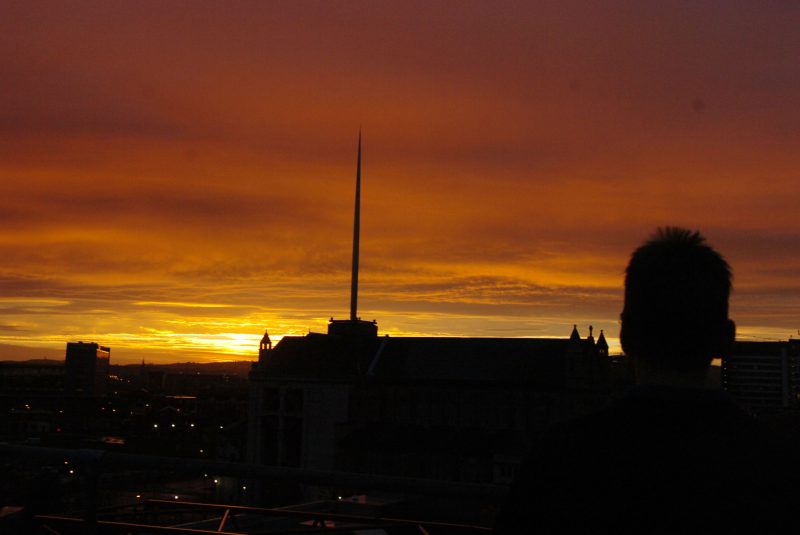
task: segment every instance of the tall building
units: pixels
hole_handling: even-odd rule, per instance
[[[800,340],[791,340],[785,341],[766,342],[744,341],[736,342],[730,355],[722,360],[722,378],[723,388],[743,407],[753,413],[757,413],[800,408]]]
[[[65,393],[85,397],[103,396],[107,393],[110,353],[110,348],[100,346],[96,343],[72,342],[67,343],[65,362]]]

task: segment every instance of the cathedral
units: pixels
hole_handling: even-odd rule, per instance
[[[350,319],[330,321],[327,332],[285,337],[274,347],[266,332],[260,344],[259,357],[250,374],[250,395],[247,462],[312,470],[357,472],[467,482],[509,484],[533,433],[555,422],[584,413],[603,404],[618,388],[621,364],[609,356],[606,340],[602,330],[595,341],[592,326],[583,338],[575,325],[568,338],[509,338],[401,337],[379,336],[377,323],[361,320],[357,315],[359,224],[361,169],[361,140],[359,134]]]

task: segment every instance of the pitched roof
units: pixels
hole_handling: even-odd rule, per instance
[[[349,337],[314,333],[302,337],[286,336],[266,355],[265,361],[259,362],[257,369],[271,377],[286,379],[338,381],[350,381],[366,371],[381,342],[381,338]]]
[[[565,339],[527,338],[444,338],[422,337],[348,337],[313,333],[303,337],[284,337],[257,368],[268,377],[284,379],[335,381],[351,381],[362,375],[374,381],[425,382],[486,382],[552,384],[561,375],[562,363],[569,341]]]
[[[416,381],[474,381],[529,382],[550,379],[561,370],[561,357],[565,355],[567,339],[495,338],[452,338],[405,337],[390,339],[372,367],[374,377]]]

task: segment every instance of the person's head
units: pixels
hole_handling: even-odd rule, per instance
[[[724,356],[731,346],[735,335],[735,325],[728,317],[728,301],[732,285],[730,267],[720,254],[705,243],[705,238],[698,233],[684,229],[668,227],[659,229],[651,239],[634,251],[626,270],[624,307],[621,316],[620,340],[624,352],[649,367],[682,372],[705,370],[713,358]]]

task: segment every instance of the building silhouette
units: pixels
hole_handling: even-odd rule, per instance
[[[45,397],[64,396],[64,361],[50,360],[39,360],[37,361],[10,361],[0,362],[0,397],[38,396]]]
[[[379,336],[377,322],[359,319],[357,312],[361,171],[361,137],[359,133],[355,204],[350,318],[342,320],[330,319],[327,332],[285,337],[274,347],[267,332],[260,343],[259,359],[251,371],[247,458],[252,463],[318,470],[334,470],[474,482],[508,483],[526,451],[530,434],[552,423],[581,414],[605,403],[617,383],[603,332],[595,342],[592,326],[584,339],[575,325],[569,338],[456,338]]]
[[[85,397],[105,396],[107,390],[110,353],[110,348],[100,346],[96,343],[76,342],[78,343],[67,343],[65,362],[65,391],[69,394]]]
[[[0,362],[0,396],[62,397],[67,396],[90,397],[100,397],[106,395],[108,387],[110,348],[100,346],[96,343],[67,342],[65,360],[52,360],[12,361]]]
[[[730,355],[722,359],[722,387],[745,409],[754,414],[800,408],[800,340],[791,340],[785,341],[744,341],[736,342]]]
[[[251,386],[248,462],[320,470],[337,470],[476,482],[508,483],[527,448],[530,433],[601,406],[610,396],[612,367],[603,334],[596,343],[592,337],[581,338],[575,327],[570,338],[463,338],[395,337],[337,332],[339,325],[332,322],[328,333],[313,333],[298,337],[285,337],[273,349],[264,343],[250,376]]]

